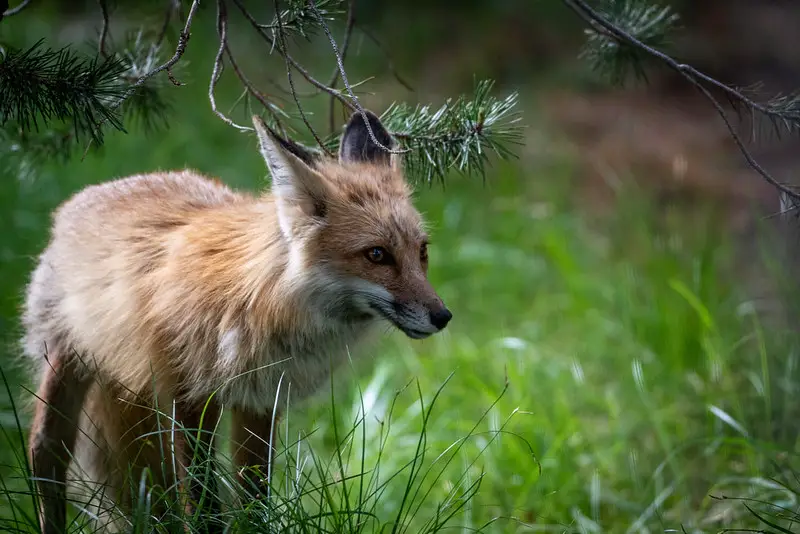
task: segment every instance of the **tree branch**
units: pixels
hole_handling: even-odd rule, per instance
[[[329,108],[333,115],[337,98],[345,109],[361,114],[372,142],[391,153],[410,153],[406,160],[409,177],[417,172],[429,177],[444,177],[451,170],[484,173],[487,157],[493,152],[502,158],[512,155],[506,144],[519,142],[521,128],[516,125],[516,93],[500,100],[490,95],[492,81],[479,82],[474,97],[446,101],[437,111],[425,106],[392,105],[380,118],[400,146],[382,147],[355,92],[364,81],[350,84],[343,63],[351,46],[356,22],[355,0],[349,0],[341,50],[326,23],[328,0],[292,0],[288,8],[281,12],[278,0],[273,0],[276,16],[271,25],[260,25],[246,9],[242,0],[233,0],[240,11],[285,65],[289,89],[278,88],[291,94],[301,118],[323,152],[334,158],[339,139],[335,134],[323,138],[315,131],[303,106],[295,83],[299,72],[313,87],[310,97],[328,94],[331,100]],[[154,40],[143,48],[141,30],[132,46],[117,53],[111,37],[108,0],[96,0],[102,14],[102,26],[99,31],[98,56],[85,68],[65,52],[34,53],[14,51],[5,58],[1,75],[11,79],[10,87],[20,93],[0,102],[0,112],[7,114],[16,110],[22,119],[55,112],[36,103],[64,104],[56,111],[76,121],[76,136],[80,126],[94,134],[84,153],[84,158],[91,146],[102,143],[103,126],[107,121],[122,130],[122,119],[131,111],[141,114],[146,122],[153,116],[164,117],[164,101],[160,99],[159,87],[166,79],[153,78],[165,71],[174,85],[183,85],[172,77],[172,69],[184,55],[200,0],[190,2],[185,18],[178,2],[171,0]],[[234,112],[243,100],[249,112],[252,97],[263,105],[274,120],[270,127],[288,137],[281,119],[290,117],[279,103],[280,96],[263,94],[248,78],[236,59],[229,41],[229,1],[217,0],[216,20],[218,43],[208,83],[208,96],[212,112],[226,124],[242,131],[253,131],[250,127],[235,123]],[[327,86],[315,78],[289,54],[287,35],[311,33],[309,28],[323,28],[336,57],[336,67]],[[226,112],[218,101],[216,91],[228,61],[244,89]],[[166,62],[157,55],[173,16],[181,20],[183,27],[172,55]],[[28,83],[41,78],[43,70],[54,74],[61,92],[53,98],[42,99],[29,93],[48,83]],[[72,82],[60,82],[84,78],[97,82],[92,84]],[[69,101],[63,88],[77,94]],[[87,111],[82,98],[96,107]],[[62,147],[71,137],[66,136],[63,143],[54,143],[54,147]],[[340,76],[345,89],[335,89]],[[86,111],[84,117],[74,110]],[[106,60],[96,65],[102,55]]]
[[[290,55],[287,52],[279,50],[279,54],[284,55],[285,60],[296,70],[310,83],[317,88],[335,97],[346,107],[352,111],[356,110],[355,106],[345,97],[338,91],[329,87],[317,80]],[[266,31],[256,20],[243,5],[240,0],[234,0],[234,2],[242,13],[261,36],[270,46],[271,48],[275,48],[276,44]]]
[[[108,107],[108,114],[102,120],[97,123],[98,130],[113,116],[113,112],[136,93],[137,89],[154,76],[159,73],[166,70],[171,81],[176,85],[182,85],[172,76],[171,69],[179,61],[185,52],[189,37],[193,19],[199,5],[199,0],[193,0],[182,31],[179,38],[174,55],[168,61],[139,77],[128,89],[124,94]],[[83,154],[83,158],[85,158],[94,140],[92,138],[87,145]]]
[[[164,20],[162,24],[161,29],[155,43],[157,47],[162,43],[165,38],[168,31],[172,16],[173,12],[175,12],[180,5],[180,0],[169,0],[168,7],[164,16]]]
[[[402,78],[396,68],[393,60],[388,50],[386,50],[382,43],[368,29],[362,25],[358,25],[358,29],[362,33],[375,44],[382,53],[387,61],[389,69],[396,81],[409,91],[414,92],[414,88],[406,81]]]
[[[347,19],[345,31],[343,39],[342,52],[341,51],[342,62],[344,62],[349,46],[355,22],[355,0],[349,0],[348,4]],[[335,98],[331,95],[329,105],[329,125],[330,133],[333,134],[335,130]],[[335,90],[339,76],[339,70],[337,65],[328,84],[332,88]]]
[[[680,63],[668,55],[648,45],[609,21],[583,0],[561,0],[581,18],[594,28],[599,26],[612,38],[622,46],[627,46],[638,49],[659,60],[692,84],[701,94],[709,100],[723,121],[739,150],[749,165],[770,184],[781,192],[796,201],[800,200],[800,194],[777,180],[757,162],[745,145],[741,137],[735,129],[724,108],[708,89],[700,81],[706,82],[723,91],[730,97],[743,103],[749,107],[774,118],[784,118],[784,116],[746,97],[740,92],[700,72],[687,64]]]
[[[385,146],[378,141],[372,129],[365,111],[356,97],[347,79],[346,73],[344,69],[342,57],[339,51],[335,41],[328,27],[316,6],[314,0],[308,0],[327,36],[333,49],[342,80],[349,93],[353,103],[360,114],[365,124],[368,133],[373,143],[388,153],[397,154],[409,153],[410,149],[393,149]]]
[[[303,121],[320,147],[330,156],[334,156],[328,149],[322,141],[307,119],[298,98],[294,85],[292,77],[290,57],[286,48],[285,37],[283,30],[279,7],[278,0],[274,0],[274,6],[276,14],[278,27],[277,32],[278,49],[280,54],[284,57],[286,63],[287,79],[294,99]]]
[[[282,123],[279,116],[280,114],[287,115],[280,108],[268,100],[266,98],[262,92],[255,88],[240,68],[233,55],[227,42],[226,41],[225,48],[226,54],[236,75],[244,86],[246,91],[260,102],[268,111],[272,116],[279,128],[283,129]]]
[[[111,109],[116,109],[135,92],[137,88],[144,84],[148,80],[157,74],[165,70],[169,73],[174,65],[180,60],[184,53],[190,36],[190,31],[193,19],[199,5],[199,0],[193,0],[182,31],[179,38],[174,55],[166,62],[140,77],[129,89],[125,95],[113,105]],[[170,79],[176,84],[176,80],[170,75]]]
[[[246,131],[253,131],[253,128],[239,125],[219,111],[217,107],[215,95],[215,89],[219,79],[224,69],[223,60],[223,55],[227,46],[227,12],[224,0],[217,0],[217,28],[220,44],[216,55],[210,80],[208,94],[212,110],[215,114],[227,124],[239,130]]]
[[[106,41],[108,34],[109,16],[106,0],[97,0],[102,14],[102,25],[98,45],[98,52],[102,57],[107,57],[106,46]]]

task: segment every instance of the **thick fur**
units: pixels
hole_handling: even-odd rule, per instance
[[[174,404],[178,420],[193,429],[209,396],[215,394],[211,416],[222,406],[234,412],[234,436],[255,432],[265,440],[280,379],[295,400],[316,392],[334,368],[382,321],[388,321],[415,339],[441,330],[451,316],[427,280],[426,234],[396,156],[375,150],[359,113],[345,127],[339,160],[313,156],[274,134],[257,116],[253,120],[272,179],[270,190],[258,196],[232,190],[218,181],[188,170],[133,176],[83,189],[59,207],[54,216],[50,242],[42,254],[28,286],[23,315],[25,353],[37,368],[40,388],[29,448],[35,475],[59,480],[65,476],[58,462],[70,463],[71,489],[104,487],[102,498],[95,498],[88,508],[113,530],[121,527],[129,502],[126,477],[130,467],[149,467],[159,475],[165,451],[154,432],[171,424],[152,416],[156,406],[169,414]],[[44,483],[41,519],[48,534],[63,526],[62,491]],[[376,264],[365,251],[380,246],[392,255],[392,264]],[[241,464],[269,461],[269,451],[236,454]],[[371,125],[383,145],[392,140],[371,112]]]

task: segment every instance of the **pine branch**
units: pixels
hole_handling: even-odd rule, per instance
[[[88,135],[95,144],[102,144],[103,136],[99,123],[108,122],[119,131],[123,129],[121,120],[107,105],[121,96],[124,90],[117,81],[126,69],[125,63],[117,58],[97,59],[82,58],[66,48],[58,50],[43,49],[41,40],[27,50],[9,49],[0,63],[0,126],[5,126],[12,121],[26,131],[61,121],[71,122],[76,140]]]
[[[120,53],[110,53],[111,41],[107,33],[101,32],[98,50],[105,48],[107,52],[94,58],[82,56],[66,48],[58,50],[44,49],[41,40],[26,50],[10,49],[0,63],[0,125],[5,152],[12,152],[21,146],[30,152],[30,161],[42,161],[60,151],[59,158],[67,158],[71,153],[70,143],[83,143],[88,136],[88,147],[103,145],[106,124],[119,131],[124,131],[123,120],[140,123],[147,132],[166,125],[166,118],[171,108],[161,88],[161,83],[151,80],[131,90],[131,86],[158,64],[159,47],[145,44],[142,32],[133,35]],[[65,125],[70,132],[66,136]]]
[[[456,170],[462,174],[480,173],[483,177],[490,152],[503,159],[514,155],[509,145],[521,143],[522,134],[517,109],[518,97],[515,93],[501,100],[490,95],[494,82],[484,81],[477,84],[473,99],[461,97],[455,101],[449,100],[434,112],[427,106],[410,107],[404,104],[394,104],[382,115],[382,120],[393,136],[399,140],[402,148],[383,147],[376,139],[366,120],[365,123],[373,142],[387,152],[405,155],[404,162],[410,175],[422,178],[430,183],[436,178],[443,182],[450,170]],[[267,40],[285,60],[290,89],[303,121],[321,148],[328,153],[335,153],[338,143],[337,135],[332,135],[322,142],[304,115],[291,75],[294,64],[287,50],[281,18],[277,20],[276,38]],[[315,1],[307,0],[319,24],[328,38],[336,60],[339,74],[350,97],[344,104],[355,112],[364,113],[345,72],[342,55]],[[345,39],[347,43],[352,26],[353,13],[349,11]],[[306,71],[300,71],[312,84],[319,85]],[[339,95],[331,86],[322,86],[327,93]],[[235,0],[247,18],[253,17]],[[276,0],[276,12],[280,12]]]
[[[435,179],[444,183],[448,173],[454,170],[463,175],[478,174],[484,177],[491,153],[502,160],[515,157],[511,145],[522,145],[523,128],[518,107],[518,93],[513,93],[501,99],[491,95],[494,81],[484,80],[477,83],[472,97],[460,96],[456,100],[449,99],[436,110],[428,106],[410,106],[404,103],[394,103],[381,115],[381,120],[390,132],[404,147],[403,163],[410,176],[432,183]],[[327,149],[334,153],[338,148],[339,136],[333,135],[326,139]]]
[[[123,117],[135,124],[139,123],[146,133],[166,128],[168,124],[168,117],[173,108],[164,89],[171,82],[162,78],[151,78],[134,89],[119,106]],[[147,43],[144,31],[140,30],[129,35],[126,40],[126,44],[117,55],[126,65],[126,70],[121,76],[119,81],[126,90],[162,62],[162,50],[159,41]]]
[[[216,86],[224,69],[223,57],[227,48],[227,23],[228,23],[226,6],[224,0],[217,0],[217,30],[219,38],[219,48],[214,62],[209,85],[208,97],[211,104],[212,112],[229,125],[239,130],[252,131],[252,128],[239,125],[226,116],[218,110],[215,94]]]
[[[521,118],[518,108],[518,93],[513,93],[501,100],[490,94],[495,82],[485,80],[476,84],[475,92],[471,100],[462,95],[454,101],[448,100],[438,110],[432,111],[430,106],[417,106],[413,109],[405,104],[394,104],[383,114],[382,119],[390,131],[410,151],[403,159],[411,174],[424,178],[429,183],[436,178],[443,182],[451,169],[466,175],[477,173],[484,179],[489,154],[493,153],[502,160],[515,157],[510,145],[522,145],[522,133]]]
[[[290,66],[303,76],[311,85],[322,91],[326,92],[339,100],[344,106],[350,110],[355,110],[355,108],[349,100],[337,90],[329,87],[315,78],[287,52],[283,50],[277,50],[283,56]],[[243,4],[241,0],[233,0],[241,12],[244,16],[256,30],[269,46],[271,51],[277,48],[275,41],[264,28],[247,9]]]
[[[190,31],[195,14],[199,5],[199,0],[193,0],[186,19],[184,27],[180,34],[174,55],[167,61],[159,66],[154,68],[143,74],[131,86],[123,97],[115,103],[114,107],[121,106],[124,101],[133,96],[137,89],[160,72],[167,71],[168,76],[174,85],[182,85],[174,77],[172,71],[173,67],[177,64],[185,52],[190,35]]]
[[[595,9],[583,0],[561,0],[589,25],[589,37],[582,55],[591,59],[597,68],[608,68],[617,79],[632,54],[649,57],[669,67],[697,89],[711,104],[720,116],[746,162],[765,180],[780,192],[783,204],[794,206],[800,203],[800,194],[794,185],[782,183],[772,176],[752,155],[734,126],[725,109],[711,89],[721,92],[737,110],[750,113],[755,123],[756,116],[763,116],[771,121],[778,132],[782,129],[792,133],[800,131],[800,94],[776,97],[764,103],[760,103],[746,95],[747,91],[729,86],[701,72],[687,64],[681,63],[656,48],[665,42],[666,34],[674,25],[677,17],[669,9],[646,4],[646,0],[605,0],[601,7]]]
[[[646,1],[636,0],[608,0],[597,7],[597,13],[605,19],[612,22],[622,31],[649,47],[656,48],[667,46],[670,33],[674,30],[679,17],[669,6],[653,5]],[[643,62],[650,57],[640,48],[621,45],[601,24],[594,24],[587,31],[587,41],[581,54],[590,64],[593,69],[608,74],[616,84],[624,81],[631,69],[637,77],[645,78]]]
[[[290,88],[299,112],[303,121],[319,146],[327,152],[327,149],[312,126],[308,121],[301,105],[299,101],[298,96],[293,83],[292,74],[292,68],[293,64],[288,53],[285,36],[281,21],[281,17],[277,17],[277,28],[275,40],[278,44],[279,53],[284,57],[286,66],[287,78]],[[280,13],[278,0],[274,0],[275,12]],[[327,155],[332,155],[329,151]],[[307,75],[306,79],[310,79]]]

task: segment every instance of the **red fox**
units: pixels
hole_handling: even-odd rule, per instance
[[[316,154],[276,134],[257,116],[252,117],[261,151],[271,176],[271,189],[255,197],[188,170],[138,175],[84,188],[56,209],[49,243],[40,257],[27,288],[23,314],[23,351],[36,367],[39,385],[29,443],[29,457],[41,497],[39,517],[44,534],[60,534],[65,528],[67,495],[89,486],[95,493],[83,506],[113,530],[124,524],[131,489],[125,473],[130,466],[147,467],[158,477],[171,449],[178,464],[172,476],[184,481],[190,458],[201,448],[180,437],[162,444],[157,434],[166,425],[154,415],[156,407],[188,429],[212,429],[223,405],[232,415],[233,457],[237,467],[266,466],[273,456],[267,445],[280,380],[296,400],[315,392],[352,347],[386,321],[413,339],[422,339],[444,329],[453,316],[427,279],[428,239],[420,213],[414,208],[398,154],[381,149],[373,140],[392,148],[398,145],[374,114],[355,112],[343,130],[338,158]]]

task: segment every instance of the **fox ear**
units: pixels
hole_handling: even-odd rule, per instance
[[[280,137],[258,116],[254,115],[252,119],[258,138],[259,148],[272,177],[271,189],[277,200],[279,221],[286,237],[291,237],[297,225],[312,218],[322,219],[326,216],[329,191],[323,176],[311,167],[314,155],[295,144]]]
[[[365,162],[383,165],[400,165],[396,154],[391,154],[374,142],[366,126],[364,118],[360,112],[354,112],[345,127],[340,144],[339,157],[340,161],[345,163],[356,162]],[[398,145],[376,115],[365,109],[364,113],[376,140],[385,147],[393,149]]]

